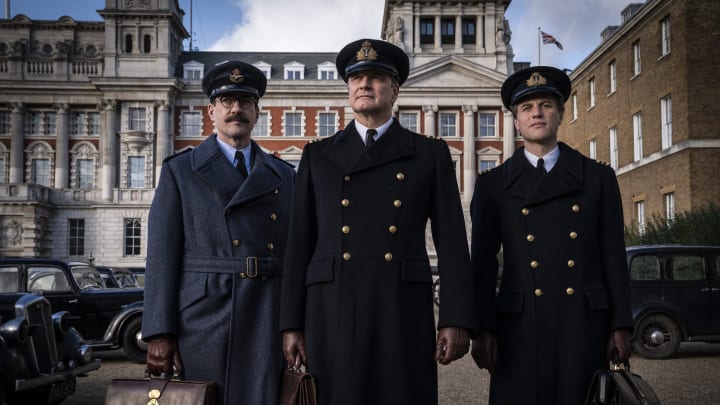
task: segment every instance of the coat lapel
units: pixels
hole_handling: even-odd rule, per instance
[[[512,195],[523,199],[525,205],[536,205],[582,189],[584,175],[581,155],[564,144],[559,142],[560,156],[554,168],[541,179],[537,173],[524,156],[523,148],[518,149],[514,154],[505,172],[504,181],[506,190]]]
[[[347,173],[364,152],[364,145],[355,128],[354,121],[351,121],[346,128],[338,133],[330,140],[331,144],[323,150],[323,155],[337,166],[341,168],[343,172]]]

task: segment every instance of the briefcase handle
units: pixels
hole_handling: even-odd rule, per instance
[[[611,369],[616,371],[624,369],[620,367],[622,365],[626,371],[630,372],[630,364],[629,360],[621,361],[619,356],[618,349],[614,348],[611,353],[611,362],[612,364]]]

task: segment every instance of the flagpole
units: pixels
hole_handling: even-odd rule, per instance
[[[541,48],[541,40],[542,42],[541,35],[541,27],[538,27],[538,62],[537,60],[538,65],[541,65],[541,58],[540,60],[541,54],[540,56]]]

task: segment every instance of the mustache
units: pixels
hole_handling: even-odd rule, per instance
[[[229,122],[236,121],[243,123],[249,124],[250,122],[247,118],[240,114],[236,114],[228,117],[225,119],[225,122]]]

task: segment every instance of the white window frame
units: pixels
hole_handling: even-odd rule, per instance
[[[639,75],[641,72],[641,50],[640,43],[641,42],[637,41],[632,44],[633,56],[633,67],[632,74],[633,72],[633,77]]]
[[[415,133],[419,133],[420,123],[419,124],[420,118],[420,113],[416,111],[401,111],[398,115],[398,119],[403,127]],[[414,125],[409,125],[408,120],[412,116],[414,120]]]
[[[52,187],[50,183],[52,179],[51,176],[51,159],[47,158],[33,158],[31,161],[31,183],[48,187]],[[40,165],[41,161],[44,164]]]
[[[595,90],[595,79],[591,78],[588,83],[589,87],[589,98],[590,96],[589,103],[590,103],[589,107],[592,108],[596,105]]]
[[[638,230],[640,234],[645,234],[645,210],[644,201],[635,201],[635,208],[637,219],[637,224]]]
[[[671,31],[670,16],[666,16],[661,22],[661,56],[665,56],[671,53]]]
[[[634,161],[640,161],[643,157],[643,152],[642,129],[642,112],[638,112],[632,115],[633,127],[633,141],[634,145],[633,149],[634,153]]]
[[[146,130],[148,121],[147,113],[147,109],[144,107],[128,107],[128,129],[131,131],[139,131],[143,132]]]
[[[610,90],[610,94],[616,93],[617,89],[617,65],[616,61],[612,61],[609,65],[609,74]]]
[[[578,117],[577,98],[577,93],[573,93],[572,96],[572,119],[573,121],[577,119]]]
[[[128,156],[127,161],[127,169],[128,173],[127,178],[127,189],[141,189],[146,187],[145,174],[146,157],[141,155],[142,156]],[[141,164],[133,164],[137,162]]]
[[[73,257],[85,256],[85,237],[86,233],[85,220],[84,218],[68,218],[68,256]],[[72,249],[73,245],[70,241],[75,241],[75,250]]]
[[[669,192],[664,194],[665,216],[668,223],[672,222],[675,218],[675,203],[674,192]]]
[[[478,132],[477,136],[483,138],[494,137],[498,137],[498,117],[496,112],[478,111]],[[483,124],[482,119],[485,117],[493,117],[492,130],[492,134],[488,134],[482,135],[483,128],[490,128],[490,125]]]
[[[142,222],[140,218],[124,218],[123,225],[123,257],[129,257],[140,256],[142,252]],[[133,241],[129,246],[128,241]]]
[[[187,137],[195,137],[202,136],[202,129],[203,125],[202,121],[202,112],[197,110],[185,110],[181,112],[180,123],[180,136]],[[197,123],[193,122],[188,122],[188,120],[191,116],[193,120],[197,119]]]
[[[334,63],[326,61],[326,62],[317,65],[317,80],[337,80],[338,76],[337,68]],[[326,77],[322,77],[324,73]]]
[[[672,146],[673,142],[672,137],[672,100],[671,95],[667,95],[661,99],[661,143],[662,149],[666,149]]]
[[[617,127],[612,127],[609,131],[609,136],[610,158],[610,164],[613,169],[617,170],[618,166],[618,152],[617,131]]]
[[[438,133],[441,135],[439,136],[444,138],[449,137],[459,137],[458,113],[449,111],[442,111],[438,113]],[[454,121],[453,123],[444,123],[443,120],[444,118],[448,118],[452,117]],[[452,134],[443,134],[444,130],[451,130]]]
[[[193,60],[183,64],[183,80],[201,81],[203,79],[205,66],[201,63]]]
[[[102,119],[100,113],[96,111],[91,111],[86,113],[87,131],[87,135],[98,136],[102,133]]]
[[[36,135],[40,135],[42,131],[42,113],[39,111],[30,111],[25,113],[24,118],[24,134],[29,136]]]
[[[76,184],[76,188],[81,189],[90,189],[94,188],[95,168],[95,163],[94,159],[86,158],[80,158],[75,161],[77,173]]]
[[[285,80],[304,80],[304,76],[305,66],[298,62],[290,62],[284,65],[284,72],[283,76]]]
[[[260,61],[253,64],[253,66],[257,68],[262,72],[264,73],[267,80],[271,80],[271,69],[272,65],[267,63],[263,61]]]
[[[479,159],[478,164],[478,173],[481,173],[487,170],[497,167],[498,163],[498,159]]]
[[[293,110],[283,111],[282,125],[283,129],[283,137],[303,137],[305,133],[305,115],[303,111]],[[288,114],[300,114],[300,124],[299,122],[300,130],[300,134],[288,134],[288,127],[287,122]],[[297,124],[293,122],[293,128]]]
[[[325,137],[334,135],[337,130],[339,122],[338,114],[336,111],[325,110],[321,111],[318,111],[316,118],[316,128],[317,136],[321,137]],[[321,122],[321,117],[324,115],[332,115],[332,125],[325,123]],[[322,133],[325,132],[325,134]]]
[[[597,159],[597,142],[594,138],[589,141],[589,158],[593,159]]]

